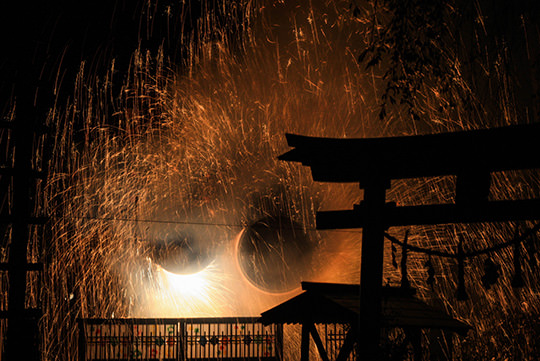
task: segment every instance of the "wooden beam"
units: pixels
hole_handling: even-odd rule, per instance
[[[22,220],[27,224],[32,225],[43,225],[47,222],[49,218],[45,216],[31,216],[26,218]],[[19,220],[19,219],[14,216],[10,215],[0,215],[0,223],[7,224],[11,224]]]
[[[51,127],[48,126],[44,124],[34,124],[33,128],[32,129],[35,134],[39,134],[40,135],[51,132],[52,131]],[[12,130],[16,128],[15,124],[17,124],[13,121],[7,120],[0,120],[0,128]]]
[[[293,149],[281,155],[278,159],[288,161],[296,161],[310,167],[315,181],[339,182],[361,182],[375,175],[392,179],[413,178],[463,174],[472,171],[490,172],[507,170],[540,168],[540,157],[537,157],[537,141],[540,137],[540,123],[469,131],[423,135],[379,138],[345,139],[309,137],[291,134],[286,135],[288,143]]]
[[[528,200],[512,200],[481,202],[471,203],[464,206],[456,204],[447,204],[404,206],[399,207],[388,202],[384,207],[383,215],[385,228],[396,226],[425,225],[466,223],[499,222],[540,219],[540,199],[532,199]],[[363,203],[355,206],[353,210],[323,211],[317,212],[316,219],[316,225],[319,230],[330,229],[364,228],[369,211]]]
[[[348,358],[353,349],[355,344],[357,344],[358,336],[357,327],[353,325],[347,334],[344,342],[340,350],[337,359],[336,357],[336,361],[346,361]]]
[[[43,314],[43,313],[42,309],[36,308],[28,308],[23,311],[24,318],[28,318],[39,319]],[[10,314],[9,310],[3,310],[1,311],[0,312],[0,319],[4,319],[9,318]],[[17,314],[20,315],[20,313]]]
[[[6,339],[4,353],[5,358],[9,360],[38,360],[40,356],[39,349],[40,349],[39,316],[29,314],[25,308],[27,288],[27,255],[30,238],[30,226],[27,221],[32,217],[32,207],[31,202],[33,189],[32,184],[34,175],[32,168],[32,162],[34,133],[32,127],[36,123],[37,115],[33,100],[33,98],[25,95],[20,97],[21,102],[17,104],[17,116],[14,126],[14,135],[15,157],[12,177],[13,185],[13,205],[11,211],[13,218],[11,229],[11,241],[8,258],[8,275],[9,283]],[[22,349],[19,345],[25,345]]]
[[[406,336],[410,342],[413,348],[413,360],[416,361],[422,361],[423,356],[422,347],[422,338],[421,329],[419,328],[405,328],[404,331]]]
[[[25,171],[27,175],[29,178],[42,179],[46,179],[47,177],[47,172],[43,171],[33,170],[35,169],[30,169]],[[10,167],[2,167],[4,166],[0,167],[0,175],[5,176],[14,176],[17,172],[18,171],[14,168]]]
[[[12,268],[14,267],[29,271],[43,271],[43,263],[28,263],[19,265],[19,264],[15,265],[9,264],[11,263],[6,263],[2,262],[1,264],[0,262],[0,271],[8,271]]]
[[[319,354],[321,357],[323,361],[330,361],[319,334],[314,324],[313,323],[309,325],[309,330],[318,350]]]

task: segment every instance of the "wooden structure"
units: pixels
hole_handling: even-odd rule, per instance
[[[7,305],[2,303],[0,326],[0,335],[4,340],[1,360],[41,360],[40,338],[41,296],[39,292],[42,268],[40,242],[35,242],[46,220],[42,216],[43,210],[40,206],[46,177],[46,156],[43,145],[46,140],[47,131],[43,126],[57,98],[59,87],[56,64],[51,57],[51,49],[46,41],[52,39],[44,33],[44,10],[51,6],[38,3],[29,4],[2,2],[10,5],[2,8],[3,22],[2,62],[0,68],[0,106],[3,111],[0,126],[2,153],[0,157],[0,232],[5,250],[0,266]],[[55,73],[46,72],[52,64]]]
[[[305,292],[261,314],[261,323],[266,324],[302,324],[301,361],[309,361],[309,336],[313,339],[322,360],[327,361],[331,358],[314,324],[348,324],[348,330],[337,355],[336,361],[348,360],[353,349],[357,336],[363,325],[358,323],[360,308],[360,285],[302,282],[302,288]],[[384,329],[397,328],[402,328],[413,343],[415,354],[415,360],[421,360],[420,330],[425,329],[435,329],[448,330],[460,333],[466,333],[471,327],[426,304],[413,296],[413,290],[393,287],[383,287],[382,291],[381,312],[381,325]],[[324,339],[329,339],[327,334]]]
[[[293,149],[280,156],[280,160],[300,162],[310,168],[314,181],[333,182],[358,182],[364,191],[364,200],[351,210],[317,212],[317,229],[362,228],[361,284],[359,321],[362,325],[358,337],[361,349],[367,360],[376,359],[381,323],[381,303],[382,295],[384,232],[389,227],[398,226],[455,223],[494,222],[540,219],[540,199],[489,201],[491,172],[540,168],[540,159],[537,155],[537,142],[540,137],[540,123],[482,130],[428,135],[384,138],[348,139],[320,138],[286,134],[288,143]],[[386,202],[386,191],[390,186],[392,180],[410,178],[431,177],[444,175],[456,175],[456,194],[454,203],[429,205],[401,206]]]
[[[7,331],[5,337],[5,347],[1,351],[8,360],[24,359],[29,360],[40,360],[40,339],[38,323],[41,316],[39,305],[43,265],[36,256],[41,254],[39,247],[40,240],[36,239],[47,219],[35,213],[43,212],[39,203],[46,176],[46,162],[43,157],[44,143],[46,139],[46,127],[35,125],[35,116],[32,107],[22,108],[18,111],[18,121],[0,121],[0,133],[7,152],[0,162],[0,187],[2,196],[0,210],[0,237],[2,237],[2,246],[9,249],[7,262],[2,260],[0,264],[0,272],[7,274],[8,283],[7,292],[7,304],[0,304],[0,318],[7,320]],[[30,253],[34,253],[33,260]],[[29,295],[29,289],[33,294]]]

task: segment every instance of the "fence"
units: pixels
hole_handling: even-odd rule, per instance
[[[333,324],[317,324],[316,328],[320,336],[327,354],[329,360],[336,360],[343,345],[350,328],[349,324]],[[357,347],[354,347],[349,356],[346,360],[348,361],[357,360],[359,353]]]
[[[213,360],[277,361],[282,359],[283,341],[282,326],[273,325],[265,326],[257,322],[257,318],[242,317],[244,318],[199,318],[177,319],[79,319],[79,361],[122,360],[204,361]]]

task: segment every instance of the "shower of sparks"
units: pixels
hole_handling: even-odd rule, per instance
[[[163,270],[164,273],[168,281],[164,286],[170,289],[178,295],[182,295],[189,299],[195,297],[208,297],[209,291],[211,291],[209,278],[213,276],[209,270],[210,266],[206,269],[197,273],[186,275],[176,274]]]
[[[316,136],[341,137],[374,137],[467,129],[485,126],[465,104],[458,104],[451,111],[439,110],[439,104],[448,102],[444,95],[426,85],[420,100],[426,113],[420,120],[408,121],[397,111],[379,120],[377,94],[381,76],[364,71],[352,49],[362,47],[368,21],[352,16],[348,2],[319,1],[299,8],[279,0],[261,8],[246,0],[244,33],[234,41],[213,31],[212,17],[206,18],[198,39],[186,45],[190,52],[185,63],[172,69],[161,54],[134,53],[130,71],[125,80],[117,79],[114,63],[108,74],[87,74],[82,66],[71,103],[50,113],[50,125],[57,131],[47,192],[52,231],[51,242],[46,244],[44,350],[47,359],[75,359],[77,317],[158,317],[255,315],[283,300],[285,295],[271,295],[248,284],[236,265],[234,250],[240,230],[226,225],[246,225],[268,216],[286,217],[307,229],[314,230],[316,210],[346,209],[359,202],[362,194],[356,185],[313,184],[310,174],[299,165],[276,161],[276,157],[286,151],[285,132]],[[452,315],[473,324],[477,341],[504,322],[504,329],[492,339],[500,347],[519,327],[520,320],[539,313],[539,292],[534,286],[515,292],[504,279],[512,272],[511,250],[502,250],[493,257],[503,265],[501,281],[488,292],[479,287],[483,260],[474,260],[467,264],[470,302],[455,302],[455,264],[435,258],[435,293],[426,286],[425,256],[410,254],[409,277],[419,296],[445,307]],[[361,238],[358,232],[308,232],[317,244],[310,281],[358,283]],[[491,225],[416,227],[410,230],[409,243],[453,252],[459,235],[465,238],[467,248],[474,249],[501,242],[512,236],[516,225]],[[174,275],[151,262],[151,242],[176,232],[215,252],[215,259],[206,269],[192,275]],[[386,198],[402,205],[424,203],[447,203],[453,201],[452,180],[443,177],[429,180],[407,180],[394,183]],[[492,197],[511,198],[530,196],[538,186],[538,177],[517,174],[495,175]],[[384,278],[395,284],[400,274],[392,268],[388,244]],[[529,285],[536,284],[538,274],[532,263],[524,269]],[[512,124],[516,122],[508,110],[495,124]],[[392,234],[401,239],[406,229],[394,229]],[[462,79],[455,79],[454,87],[468,87]],[[120,93],[112,85],[123,81]],[[508,98],[504,100],[505,110],[512,105]]]
[[[221,293],[228,293],[224,288],[223,283],[225,276],[222,270],[214,262],[202,270],[192,274],[175,274],[167,271],[158,266],[153,273],[153,278],[154,289],[149,292],[145,295],[146,299],[145,301],[151,305],[150,310],[145,310],[144,313],[148,317],[149,311],[153,317],[165,317],[173,315],[177,317],[212,316],[217,316],[227,311],[226,305],[231,301],[225,298],[215,297]]]

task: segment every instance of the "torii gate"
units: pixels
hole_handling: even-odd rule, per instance
[[[362,228],[362,236],[359,345],[362,355],[369,361],[375,360],[378,353],[380,332],[381,296],[383,273],[384,232],[388,227],[397,226],[510,221],[540,219],[540,199],[488,201],[492,172],[540,168],[540,123],[480,130],[426,135],[383,138],[348,139],[322,138],[286,134],[288,145],[295,148],[277,158],[281,160],[299,162],[311,168],[313,180],[324,182],[358,182],[364,191],[364,200],[351,210],[317,212],[317,229]],[[386,202],[385,196],[391,180],[437,176],[457,175],[455,202],[450,204],[399,206]]]

